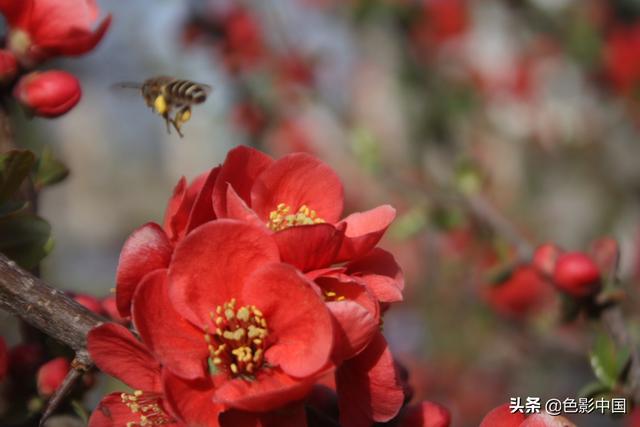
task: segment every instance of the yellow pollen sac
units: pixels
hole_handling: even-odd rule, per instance
[[[225,373],[233,377],[239,377],[250,381],[264,365],[264,358],[269,332],[266,320],[261,311],[253,305],[236,307],[236,299],[232,300],[216,308],[212,314],[211,318],[216,327],[215,332],[205,331],[205,341],[208,345],[209,353],[209,366],[216,366],[210,369],[212,374]]]
[[[146,427],[157,426],[173,422],[164,412],[159,403],[159,397],[154,393],[145,393],[140,390],[135,390],[132,394],[124,393],[120,394],[121,402],[134,414],[139,414],[139,420],[128,422],[125,427]]]
[[[293,226],[310,225],[317,224],[326,222],[321,218],[317,217],[316,211],[311,209],[306,205],[300,206],[297,212],[291,214],[291,207],[283,203],[279,203],[275,210],[271,211],[269,215],[269,220],[266,225],[273,231],[280,231]]]
[[[347,298],[345,296],[341,296],[336,293],[337,292],[323,290],[323,294],[325,301],[343,301]]]
[[[157,114],[162,115],[166,113],[168,109],[167,103],[166,100],[163,95],[159,95],[155,98],[153,106]]]

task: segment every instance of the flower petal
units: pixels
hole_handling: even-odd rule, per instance
[[[220,424],[218,419],[221,412],[225,409],[224,406],[213,402],[214,387],[209,377],[196,380],[186,380],[172,374],[166,370],[163,373],[163,383],[166,402],[173,412],[189,426],[197,426],[218,427]]]
[[[203,181],[200,189],[196,197],[190,212],[186,227],[185,234],[188,233],[198,226],[216,218],[213,208],[212,195],[215,182],[219,173],[220,167],[217,167],[202,176]]]
[[[133,301],[133,322],[141,337],[162,364],[176,374],[184,378],[191,379],[203,377],[206,373],[205,365],[209,354],[203,332],[194,327],[176,312],[169,298],[166,270],[158,270],[145,278],[138,288]]]
[[[344,261],[356,259],[364,255],[372,249],[379,241],[389,226],[395,218],[396,210],[389,205],[383,205],[370,210],[359,213],[353,213],[340,222],[346,224],[345,239],[339,255],[339,260]]]
[[[379,248],[375,248],[366,255],[354,262],[347,264],[347,269],[346,274],[355,275],[361,279],[376,297],[379,301],[388,303],[402,301],[402,291],[404,287],[404,277],[402,271],[391,253]]]
[[[495,408],[484,417],[479,427],[519,427],[525,419],[525,415],[523,413],[519,412],[512,413],[508,404],[504,404]]]
[[[343,230],[338,229],[331,224],[317,224],[310,225],[290,227],[284,230],[274,233],[273,237],[277,243],[279,248],[282,261],[293,265],[304,272],[330,266],[336,258],[344,237]]]
[[[235,219],[256,225],[257,226],[266,226],[255,213],[236,192],[230,184],[227,184],[227,202],[226,206],[228,218]]]
[[[88,350],[96,365],[104,372],[119,379],[134,389],[149,391],[161,391],[160,376],[160,365],[153,357],[143,343],[137,340],[127,328],[114,323],[107,323],[92,329],[88,335]]]
[[[398,427],[449,427],[451,422],[451,416],[448,410],[439,404],[427,401],[424,401],[417,404],[406,407],[403,411],[402,417]]]
[[[256,412],[265,412],[282,406],[287,403],[299,400],[305,397],[312,387],[314,378],[308,378],[304,380],[295,379],[275,368],[267,370],[262,368],[254,381],[248,381],[240,378],[228,381],[215,390],[214,400],[233,408]]]
[[[243,304],[254,304],[261,310],[268,324],[269,334],[269,341],[274,343],[266,351],[265,356],[269,363],[280,368],[289,375],[303,377],[313,374],[323,367],[328,361],[331,353],[333,341],[332,320],[323,300],[312,287],[311,283],[300,273],[288,264],[272,263],[255,272],[246,282],[243,294]]]
[[[185,199],[187,191],[187,182],[185,176],[180,179],[174,188],[172,195],[169,199],[165,213],[163,224],[163,228],[172,240],[178,233],[176,229],[180,228],[180,224],[186,224],[186,221],[188,214],[185,204]]]
[[[217,180],[214,189],[213,197],[214,209],[218,217],[222,218],[227,217],[227,206],[226,197],[228,184],[231,184],[235,191],[245,203],[250,204],[250,192],[255,180],[273,161],[270,157],[255,149],[243,146],[239,146],[229,152],[222,166]]]
[[[335,342],[332,357],[333,362],[338,365],[344,360],[355,356],[367,346],[374,335],[380,329],[377,321],[370,312],[359,304],[353,301],[346,300],[344,301],[327,302],[327,306],[331,313],[334,320],[334,332]]]
[[[112,20],[112,16],[108,14],[105,18],[94,31],[77,28],[69,28],[67,34],[59,37],[53,37],[40,31],[38,35],[34,37],[38,48],[45,51],[50,55],[61,55],[76,56],[84,54],[90,51],[99,43],[110,26]]]
[[[268,219],[270,214],[281,202],[288,206],[295,212],[304,204],[316,212],[318,217],[329,223],[334,223],[338,221],[343,210],[344,196],[343,186],[339,178],[330,167],[316,158],[305,153],[295,153],[286,156],[276,161],[257,178],[251,191],[251,205],[261,219]]]
[[[367,348],[357,356],[345,362],[338,370],[336,376],[337,388],[339,399],[340,421],[343,427],[370,426],[373,421],[380,422],[388,421],[397,415],[404,401],[404,394],[398,379],[392,355],[382,334],[378,332],[374,337]],[[353,396],[359,396],[355,400]]]
[[[134,293],[138,285],[145,275],[155,270],[167,267],[173,251],[173,247],[164,231],[158,224],[148,223],[134,231],[125,243],[121,252],[116,277],[116,302],[119,313],[122,317],[130,316],[131,302]]]
[[[182,240],[176,248],[169,271],[169,295],[177,311],[196,326],[204,327],[210,323],[209,313],[233,298],[239,298],[245,280],[264,263],[279,261],[277,246],[264,227],[253,226],[239,221],[225,219],[210,222],[199,227]]]

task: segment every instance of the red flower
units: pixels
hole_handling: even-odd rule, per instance
[[[403,409],[401,420],[397,427],[449,427],[451,420],[451,416],[448,410],[444,407],[436,403],[425,401],[418,404],[409,406]]]
[[[615,90],[623,95],[632,96],[637,92],[640,81],[640,25],[635,25],[630,27],[621,26],[613,30],[607,37],[604,48],[604,65],[605,71]]]
[[[504,404],[495,408],[484,417],[479,427],[519,427],[525,419],[525,415],[519,412],[512,413],[508,404]]]
[[[489,286],[486,293],[486,297],[493,308],[502,314],[515,317],[525,316],[539,310],[549,299],[553,293],[552,289],[544,279],[539,274],[535,269],[529,266],[521,266],[516,268],[504,282]]]
[[[81,90],[79,82],[72,74],[62,71],[53,71],[33,72],[21,77],[13,91],[13,96],[25,107],[34,114],[43,117],[54,118],[66,113],[78,103],[81,97]]]
[[[9,359],[7,347],[4,338],[0,335],[0,381],[2,381],[6,376],[8,372],[9,363]]]
[[[307,394],[316,378],[328,365],[333,339],[331,319],[322,299],[307,279],[290,266],[280,263],[277,247],[265,229],[237,221],[219,220],[205,224],[193,231],[177,245],[168,272],[159,271],[147,276],[136,292],[133,303],[133,321],[142,337],[166,369],[165,384],[168,399],[175,411],[185,417],[192,413],[212,414],[213,406],[211,399],[198,399],[208,391],[212,393],[213,401],[226,407],[255,412],[269,411],[300,399]]]
[[[37,375],[37,386],[39,394],[43,396],[50,396],[60,385],[71,368],[69,362],[65,357],[58,357],[42,365],[39,369]]]
[[[232,9],[227,15],[223,17],[223,29],[224,39],[222,49],[225,62],[230,70],[234,72],[242,71],[252,67],[259,63],[263,56],[265,49],[262,32],[257,19],[247,9],[240,7]]]
[[[130,393],[112,393],[104,397],[97,408],[93,411],[88,427],[119,427],[129,425],[144,425],[143,420],[151,425],[180,426],[168,409],[162,391],[161,374],[162,368],[149,352],[145,346],[140,342],[124,327],[112,323],[102,325],[90,331],[88,338],[88,349],[97,366],[106,373],[120,379],[134,390]]]
[[[9,28],[8,43],[9,49],[15,53],[23,65],[30,66],[45,59],[55,56],[64,55],[74,56],[83,54],[93,49],[102,38],[109,26],[111,19],[110,15],[104,19],[94,32],[92,28],[98,19],[99,10],[94,0],[23,0],[19,1],[11,0],[0,0],[0,11],[6,18]]]
[[[4,49],[0,49],[0,84],[5,84],[10,82],[16,77],[18,70],[18,65],[16,57],[11,51]]]

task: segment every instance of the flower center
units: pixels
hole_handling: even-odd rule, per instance
[[[154,393],[144,395],[143,391],[135,390],[132,394],[124,393],[120,394],[122,403],[127,406],[132,413],[139,414],[140,418],[138,422],[128,422],[125,427],[140,427],[155,426],[172,423],[171,422],[158,403],[158,397],[153,394]]]
[[[337,292],[332,291],[322,290],[325,301],[331,302],[336,301],[343,301],[347,298],[345,296],[341,296],[336,293]]]
[[[276,208],[276,210],[270,211],[269,218],[267,225],[272,231],[280,231],[293,226],[308,225],[316,224],[325,222],[322,218],[318,218],[316,211],[311,209],[306,205],[302,205],[296,213],[291,213],[291,207],[283,203],[279,203]]]
[[[234,377],[242,377],[246,379],[252,379],[257,371],[264,365],[264,356],[268,331],[267,323],[261,311],[252,305],[237,308],[235,297],[228,302],[216,308],[215,313],[209,313],[215,327],[214,332],[205,332],[205,340],[208,345],[210,355],[209,358],[210,366],[216,370],[224,370]]]
[[[11,50],[19,56],[24,56],[27,52],[31,44],[31,40],[29,34],[24,31],[20,30],[12,30],[9,35],[8,45],[10,50]]]

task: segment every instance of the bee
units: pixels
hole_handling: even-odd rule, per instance
[[[171,124],[173,126],[180,137],[184,137],[181,129],[182,125],[191,119],[191,106],[200,104],[206,101],[207,95],[212,91],[212,86],[183,79],[179,79],[169,76],[158,76],[147,79],[143,83],[127,82],[119,83],[114,86],[117,88],[126,88],[139,90],[148,107],[152,108],[155,113],[163,117],[166,124],[167,132],[171,134]],[[175,111],[174,115],[171,114]]]

